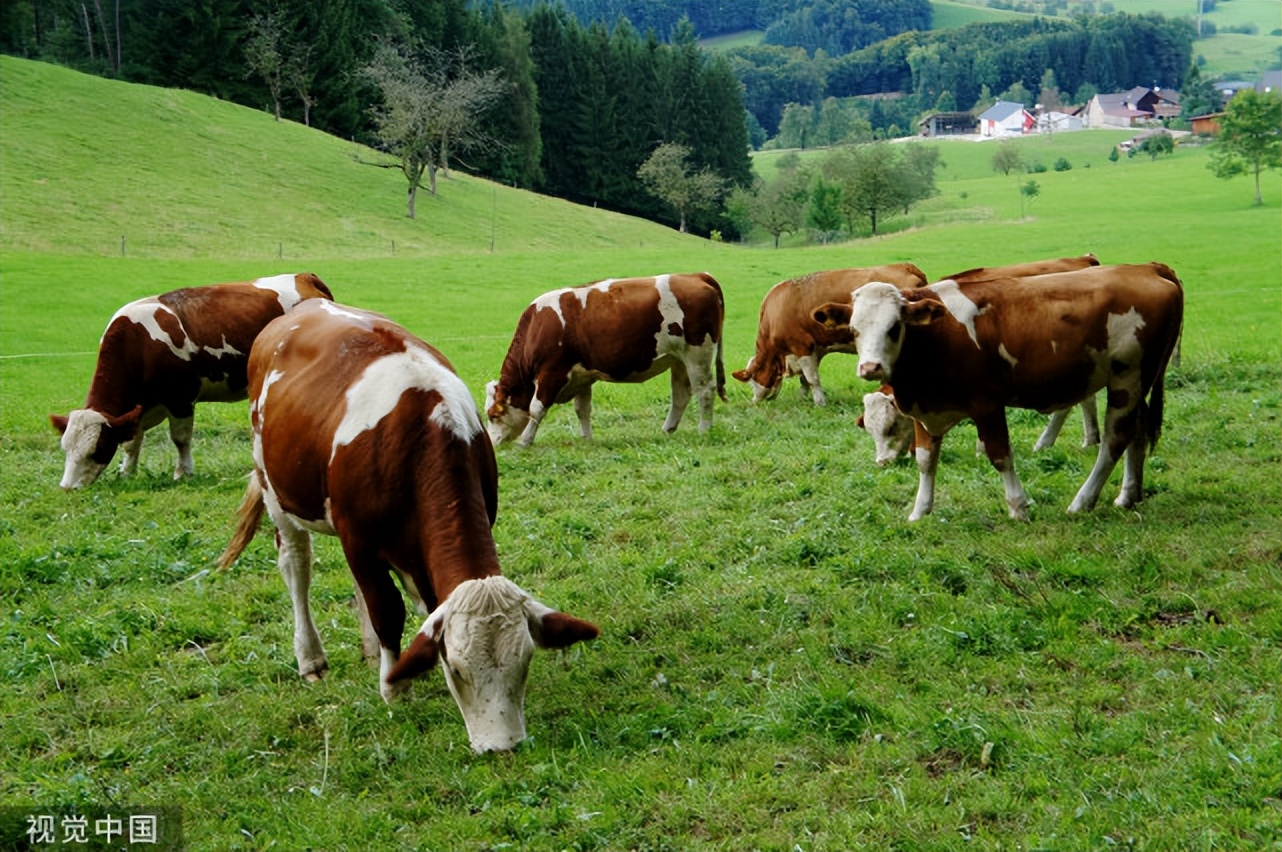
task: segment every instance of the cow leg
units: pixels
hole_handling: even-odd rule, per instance
[[[820,362],[814,354],[797,358],[797,364],[799,368],[803,390],[808,386],[813,404],[817,406],[826,406],[826,398],[822,388],[818,368]]]
[[[1082,448],[1099,445],[1101,439],[1097,413],[1096,395],[1092,393],[1081,401],[1080,406],[1083,419],[1083,437]]]
[[[916,449],[915,453],[919,474],[919,483],[914,505],[908,520],[917,521],[932,511],[934,502],[935,480],[940,454],[943,435],[935,436],[929,433],[920,422],[914,421]]]
[[[366,601],[358,585],[354,586],[354,594],[357,610],[362,642],[362,656],[367,662],[379,658],[379,645],[377,637],[373,629]]]
[[[579,420],[581,435],[586,441],[592,439],[591,419],[592,407],[592,388],[590,384],[574,396],[574,409]]]
[[[1104,431],[1095,463],[1090,473],[1068,508],[1070,514],[1091,510],[1095,505],[1103,488],[1117,463],[1133,442],[1139,439],[1139,407],[1133,407],[1128,410],[1113,407],[1114,395],[1110,390],[1109,403],[1105,417]],[[1116,396],[1121,399],[1133,398],[1134,392],[1123,389]],[[1139,455],[1139,462],[1142,468],[1145,447],[1144,451]],[[1131,473],[1133,488],[1135,474]],[[1127,493],[1124,485],[1123,496]],[[1118,501],[1124,497],[1119,495]]]
[[[976,427],[990,462],[998,472],[1002,479],[1009,516],[1015,520],[1028,520],[1028,499],[1015,470],[1010,442],[1008,427],[1004,409],[975,419]]]
[[[123,445],[123,452],[119,472],[122,477],[133,476],[136,472],[139,458],[145,435],[145,431],[140,423],[134,437],[128,443]]]
[[[312,546],[310,533],[279,511],[271,511],[277,530],[278,567],[292,599],[294,623],[294,649],[300,675],[310,681],[319,681],[329,667],[310,609],[309,595],[312,564]],[[276,508],[269,502],[269,509]]]
[[[533,443],[540,424],[547,411],[546,407],[536,396],[531,402],[529,411],[530,417],[516,443],[523,448],[529,447]]]
[[[1126,447],[1121,489],[1113,505],[1123,508],[1131,508],[1143,499],[1143,474],[1148,448],[1148,433],[1145,421],[1150,414],[1148,407],[1144,402],[1135,408],[1134,417],[1125,420],[1130,427],[1130,440]]]
[[[358,587],[358,592],[366,602],[366,610],[379,647],[380,667],[379,691],[383,699],[389,703],[409,687],[408,680],[393,685],[386,682],[393,666],[399,658],[406,615],[404,602],[391,574],[391,566],[385,561],[369,555],[349,537],[344,537],[344,552]]]
[[[706,433],[712,428],[716,395],[716,383],[714,369],[711,363],[700,360],[692,362],[688,366],[689,385],[698,402],[700,418],[699,427],[699,433]]]
[[[691,397],[691,382],[689,373],[684,364],[677,362],[672,365],[670,372],[671,400],[670,410],[662,428],[666,433],[672,433],[677,429]]]
[[[194,464],[191,453],[191,445],[194,432],[194,414],[184,417],[170,416],[169,421],[170,436],[178,454],[178,458],[173,476],[176,481],[194,474]]]
[[[1046,426],[1032,449],[1036,452],[1052,447],[1056,441],[1071,409],[1063,409],[1051,413]]]

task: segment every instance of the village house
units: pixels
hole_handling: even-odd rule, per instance
[[[1126,92],[1099,94],[1093,97],[1085,108],[1086,125],[1093,128],[1118,127],[1127,128],[1151,121],[1177,117],[1180,113],[1179,93],[1169,90],[1163,90],[1159,88],[1136,87]]]
[[[1035,117],[1020,103],[999,101],[978,116],[980,135],[986,138],[994,138],[1023,135],[1034,130],[1036,124]]]

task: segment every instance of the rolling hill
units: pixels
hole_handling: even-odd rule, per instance
[[[420,191],[416,221],[405,217],[406,179],[377,152],[294,123],[274,121],[271,115],[189,92],[121,83],[51,65],[0,55],[0,113],[5,128],[0,138],[0,233],[6,251],[33,251],[80,255],[180,258],[215,255],[228,258],[416,256],[489,250],[518,242],[524,250],[557,249],[572,241],[576,248],[649,245],[683,245],[693,240],[660,225],[521,191],[456,172],[440,183],[436,198]]]

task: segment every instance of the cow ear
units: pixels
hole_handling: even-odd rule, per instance
[[[839,303],[827,303],[814,310],[811,315],[815,322],[829,329],[834,329],[849,325],[851,314],[851,305]]]
[[[862,429],[866,429],[864,414],[861,413],[857,418],[856,422],[856,426]]]
[[[528,622],[532,638],[539,647],[546,649],[564,648],[578,642],[597,638],[601,632],[595,624],[552,609],[531,599],[526,604]]]
[[[130,411],[117,417],[107,416],[107,423],[109,427],[114,429],[127,428],[131,430],[137,426],[142,414],[142,406],[140,404]]]
[[[68,418],[62,415],[52,414],[50,416],[50,421],[54,429],[60,434],[65,434],[68,423]]]
[[[411,641],[410,645],[400,656],[389,672],[386,682],[390,685],[419,676],[435,667],[439,659],[440,639],[444,626],[444,606],[435,609]]]
[[[747,382],[750,374],[747,369],[732,371],[732,377],[741,382]]]
[[[498,380],[492,380],[485,385],[485,404],[487,417],[492,419],[502,416],[506,409],[506,405],[504,401],[498,399]]]
[[[920,300],[905,303],[903,314],[907,325],[927,325],[943,317],[946,311],[942,303],[934,300]]]

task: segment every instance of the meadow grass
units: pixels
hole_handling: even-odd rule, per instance
[[[120,148],[120,164],[85,173],[77,220],[26,210],[35,197],[9,194],[30,172],[23,122],[5,121],[2,226],[0,253],[0,768],[0,804],[49,810],[135,805],[180,807],[189,850],[372,850],[1282,849],[1282,536],[1279,185],[1272,175],[1261,209],[1246,184],[1211,179],[1202,152],[1038,175],[1044,191],[1021,220],[1008,178],[981,174],[942,185],[937,219],[878,239],[776,251],[663,235],[644,223],[604,224],[541,198],[526,209],[566,217],[563,244],[549,247],[536,220],[527,244],[486,251],[406,237],[417,256],[376,256],[339,233],[347,226],[302,185],[275,184],[283,164],[257,154],[267,135],[227,144],[229,160],[260,164],[245,185],[275,187],[317,253],[284,259],[246,250],[264,213],[229,209],[201,236],[173,242],[156,258],[94,256],[79,251],[74,234],[113,205],[111,188],[148,152]],[[760,298],[775,281],[810,270],[912,259],[934,277],[973,266],[1087,251],[1108,262],[1164,260],[1182,275],[1188,300],[1182,364],[1169,374],[1165,432],[1148,466],[1145,501],[1133,512],[1105,505],[1081,518],[1063,512],[1093,461],[1073,421],[1050,452],[1030,453],[1043,418],[1011,412],[1019,471],[1034,502],[1030,523],[1007,520],[998,479],[963,425],[944,445],[935,515],[907,524],[917,473],[908,462],[877,469],[869,440],[852,426],[865,385],[840,355],[823,363],[829,406],[815,409],[789,382],[778,400],[757,406],[733,379],[710,433],[661,434],[668,383],[597,388],[594,442],[578,440],[570,407],[554,408],[530,451],[500,448],[500,509],[494,532],[505,573],[546,602],[601,624],[600,640],[535,659],[526,703],[531,741],[512,755],[475,756],[440,676],[424,677],[408,700],[387,708],[361,658],[349,576],[335,540],[318,538],[314,606],[333,669],[319,685],[297,678],[287,597],[265,531],[230,572],[210,570],[228,537],[250,463],[244,403],[198,408],[193,480],[172,483],[173,448],[153,433],[133,480],[109,472],[82,492],[59,491],[62,457],[46,414],[81,404],[104,321],[126,299],[171,287],[310,268],[328,282],[340,300],[383,311],[443,349],[476,396],[497,372],[519,310],[540,291],[604,276],[707,268],[726,291],[726,365],[733,370],[750,355]],[[137,211],[141,222],[195,221],[220,208],[222,196],[175,152],[172,170],[139,169],[122,193],[143,199],[172,183],[172,207]],[[89,138],[95,112],[37,130],[56,149],[65,133]],[[323,195],[346,168],[325,153],[310,168]],[[469,230],[427,202],[414,229]],[[193,102],[187,135],[224,116],[225,105]],[[382,209],[356,192],[350,221],[361,228]],[[964,201],[996,212],[968,216]]]

